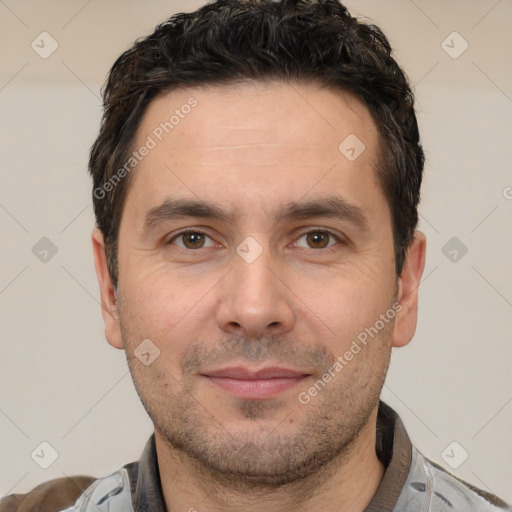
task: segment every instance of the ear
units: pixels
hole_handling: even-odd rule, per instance
[[[425,264],[426,250],[426,236],[421,232],[416,230],[413,242],[407,252],[401,274],[399,279],[396,314],[393,335],[393,347],[401,347],[407,345],[411,340],[415,332],[417,323],[418,301],[418,291]]]
[[[104,239],[103,234],[98,228],[95,228],[92,234],[92,240],[95,268],[100,290],[102,311],[105,327],[105,336],[109,344],[115,348],[124,349],[119,321],[117,300],[110,274],[108,270]]]

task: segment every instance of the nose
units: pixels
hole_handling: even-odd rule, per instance
[[[288,287],[286,281],[273,266],[268,251],[264,251],[256,260],[249,263],[237,255],[234,256],[233,268],[222,281],[222,285],[220,289],[220,301],[217,311],[217,322],[221,329],[232,334],[243,335],[249,338],[260,338],[266,335],[279,335],[290,331],[294,324],[295,313],[292,307],[293,293]]]

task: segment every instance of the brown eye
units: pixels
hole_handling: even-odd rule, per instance
[[[307,233],[306,237],[309,245],[315,248],[322,248],[326,247],[329,241],[329,234],[324,232],[315,232],[311,233]]]
[[[192,231],[182,232],[171,239],[170,244],[174,244],[184,249],[200,249],[205,247],[212,246],[212,242],[210,245],[205,245],[207,241],[210,237],[205,234],[201,232]]]
[[[315,230],[317,231],[311,231],[303,234],[298,240],[305,239],[306,245],[302,244],[297,241],[296,246],[315,249],[322,249],[327,248],[335,244],[340,239],[331,232],[327,231]]]
[[[184,245],[188,248],[194,249],[202,247],[204,243],[204,235],[199,233],[186,233],[182,235],[182,239],[184,243]]]

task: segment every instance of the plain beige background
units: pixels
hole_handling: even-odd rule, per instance
[[[89,149],[97,133],[101,111],[99,90],[112,63],[136,38],[149,32],[172,13],[197,8],[201,1],[24,1],[0,0],[0,118],[1,172],[0,219],[2,228],[0,294],[1,318],[0,384],[0,495],[26,491],[46,479],[77,474],[103,476],[138,458],[152,427],[131,383],[123,353],[112,349],[104,339],[90,240],[94,220],[91,205],[91,185],[86,169]],[[395,351],[382,397],[400,413],[414,443],[424,454],[446,467],[467,458],[453,473],[512,502],[512,379],[511,375],[512,253],[512,73],[511,0],[433,0],[349,1],[352,13],[364,14],[383,28],[416,89],[418,114],[427,160],[421,210],[421,228],[428,237],[427,265],[420,291],[420,311],[417,335],[409,346]],[[42,32],[48,32],[58,44],[57,50],[44,60],[30,46]],[[42,237],[50,238],[58,252],[44,264],[31,250]],[[59,455],[48,469],[42,469],[30,455],[44,451],[47,463],[53,451],[39,444],[47,441]]]

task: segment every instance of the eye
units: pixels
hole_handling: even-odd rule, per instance
[[[317,249],[323,249],[328,248],[340,241],[339,237],[329,231],[325,230],[314,230],[306,233],[302,234],[294,245],[301,247]],[[305,239],[306,245],[302,245],[298,242],[302,239]]]
[[[202,232],[189,230],[190,231],[184,231],[176,235],[171,239],[169,240],[168,244],[174,244],[184,249],[199,249],[207,247],[211,247],[215,245],[213,241],[209,236]],[[210,240],[210,244],[206,246],[207,240]]]
[[[302,234],[294,244],[298,247],[314,249],[327,249],[340,242],[340,237],[327,230],[320,230],[316,229]],[[215,246],[215,242],[206,234],[200,231],[188,230],[177,234],[170,239],[168,244],[173,244],[183,249],[195,250]]]

